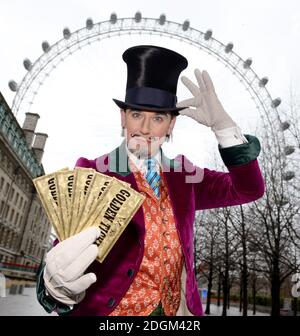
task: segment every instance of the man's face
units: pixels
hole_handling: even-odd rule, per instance
[[[122,127],[124,128],[127,145],[129,150],[138,157],[143,158],[149,157],[155,155],[166,138],[166,135],[170,135],[176,122],[176,117],[172,118],[170,113],[161,112],[142,111],[127,109],[126,112],[121,109],[121,117]]]

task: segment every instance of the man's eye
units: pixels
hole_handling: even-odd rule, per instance
[[[164,119],[163,118],[159,116],[155,117],[154,116],[154,120],[160,122]]]
[[[132,115],[134,118],[138,118],[140,115],[140,113],[139,113],[135,112],[137,113],[132,113]]]

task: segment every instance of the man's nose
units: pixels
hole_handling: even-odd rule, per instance
[[[148,134],[150,131],[150,118],[147,118],[147,117],[143,119],[141,126],[141,133],[146,134]]]

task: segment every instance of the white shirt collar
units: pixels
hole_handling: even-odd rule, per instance
[[[127,144],[125,144],[126,151],[129,158],[132,161],[139,171],[141,171],[145,176],[147,172],[147,170],[146,159],[140,159],[131,152],[129,150],[127,146]],[[160,149],[153,158],[156,160],[157,166],[156,168],[158,173],[161,165],[161,149]]]

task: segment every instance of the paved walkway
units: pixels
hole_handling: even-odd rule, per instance
[[[210,307],[211,314],[208,316],[221,316],[222,314],[222,309],[223,309],[222,305],[218,307],[217,305],[213,304],[211,304]],[[235,307],[230,307],[229,311],[228,309],[227,312],[227,316],[242,316],[242,312],[239,311],[239,308]],[[270,316],[269,314],[263,313],[257,311],[255,315],[253,315],[253,311],[252,310],[248,310],[247,314],[249,315],[247,316]],[[205,308],[205,303],[203,306],[204,310]]]
[[[58,315],[54,313],[48,314],[39,303],[36,298],[35,292],[36,288],[24,288],[23,294],[8,295],[8,293],[6,297],[0,297],[0,316],[45,316]]]
[[[48,314],[39,303],[36,298],[35,290],[32,286],[31,288],[24,288],[23,294],[8,295],[5,297],[0,297],[0,316],[57,316],[57,314],[55,313]],[[211,304],[211,316],[218,316],[222,315],[222,306],[218,307],[216,304]],[[227,316],[240,316],[242,315],[237,307],[231,307],[227,312]],[[258,312],[257,311],[256,316],[261,316],[265,315],[267,316],[269,315]],[[253,316],[252,311],[248,310],[248,316]],[[205,303],[204,308],[205,310]]]

